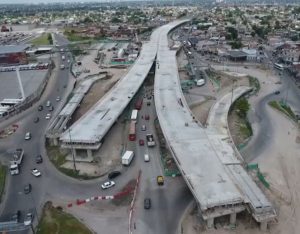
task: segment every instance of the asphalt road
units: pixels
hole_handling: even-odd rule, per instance
[[[139,146],[137,140],[136,155],[132,167],[124,169],[125,175],[115,179],[116,186],[108,190],[102,191],[99,186],[104,182],[105,178],[97,179],[89,181],[79,181],[71,178],[64,175],[55,168],[46,156],[44,145],[45,141],[44,136],[49,120],[44,119],[49,110],[44,106],[49,99],[54,107],[54,113],[57,112],[61,103],[56,101],[57,95],[64,99],[66,95],[65,87],[68,83],[69,79],[69,71],[66,69],[60,71],[59,66],[57,72],[49,83],[40,101],[28,110],[12,118],[7,123],[17,123],[19,127],[18,131],[9,137],[0,141],[0,154],[16,148],[23,148],[25,152],[20,174],[15,176],[8,175],[7,187],[5,199],[2,206],[2,212],[0,217],[0,221],[6,221],[10,220],[12,214],[18,210],[22,212],[21,222],[28,211],[34,212],[35,216],[39,216],[43,205],[46,199],[57,196],[62,199],[79,198],[86,198],[96,195],[109,195],[117,193],[129,180],[136,177],[139,169],[142,169],[141,186],[137,197],[136,210],[134,218],[139,226],[137,230],[144,230],[139,233],[174,233],[177,228],[177,222],[180,218],[183,211],[192,198],[192,197],[182,178],[167,178],[165,186],[159,187],[156,183],[156,176],[162,174],[159,153],[159,147],[149,148],[146,146]],[[150,130],[154,133],[153,121],[155,114],[153,102],[150,108],[143,104],[142,114],[149,112],[151,120],[147,121],[141,119],[138,124],[137,139],[144,138],[146,144],[146,132]],[[143,210],[143,200],[148,195],[152,200],[153,208],[150,210]],[[67,41],[59,34],[54,34],[55,38],[58,45],[66,45]],[[33,168],[38,168],[43,175],[39,178],[35,178],[30,171]],[[32,193],[24,195],[24,185],[31,182],[32,188]],[[44,163],[36,165],[35,158],[40,153],[44,159]],[[146,151],[150,156],[150,163],[145,163],[142,158]],[[28,141],[24,140],[25,132],[32,132],[32,139]],[[142,123],[146,124],[148,130],[145,132],[139,131]],[[58,64],[66,63],[67,58],[62,62],[60,53],[56,59]],[[44,110],[39,112],[37,108],[41,103],[44,107]],[[37,123],[32,122],[37,115],[41,120]],[[26,233],[26,230],[19,233]]]
[[[45,131],[49,121],[45,119],[46,114],[49,113],[45,105],[47,100],[50,100],[54,108],[54,113],[59,104],[56,100],[57,96],[64,97],[65,88],[68,83],[69,77],[69,70],[62,70],[58,69],[57,73],[52,81],[50,80],[47,88],[40,101],[24,113],[22,113],[14,119],[19,126],[17,132],[9,137],[0,141],[0,152],[3,153],[16,148],[24,148],[25,154],[21,168],[20,174],[15,176],[8,175],[7,195],[1,216],[1,221],[5,221],[9,220],[12,214],[18,210],[21,210],[22,214],[21,220],[22,220],[27,211],[40,208],[41,201],[44,191],[46,176],[44,173],[45,169],[45,163],[36,165],[35,160],[36,155],[40,154],[43,155],[41,150],[43,145]],[[42,177],[36,178],[31,174],[30,169],[37,167],[42,173]],[[24,185],[30,183],[31,183],[33,188],[32,193],[25,195],[24,192]],[[24,140],[25,132],[32,132],[32,139],[28,141]],[[40,104],[44,106],[44,110],[39,112],[37,108]],[[40,121],[38,123],[34,123],[33,121],[35,117],[39,117]],[[59,55],[56,62],[59,64],[63,63]]]
[[[162,186],[157,186],[156,177],[163,174],[162,166],[160,156],[158,139],[155,133],[154,120],[156,116],[154,105],[153,96],[151,99],[151,106],[147,106],[146,103],[147,99],[144,97],[144,103],[142,108],[139,112],[138,122],[137,123],[136,160],[140,166],[142,173],[140,186],[137,195],[137,199],[134,207],[133,220],[133,233],[153,234],[176,233],[178,223],[184,210],[193,198],[182,177],[172,178],[165,177],[165,184]],[[147,147],[146,136],[149,133],[154,134],[156,143],[156,147]],[[144,209],[144,198],[151,198],[151,209],[148,210]],[[148,154],[150,158],[150,162],[144,162],[144,154]],[[140,138],[145,141],[145,145],[140,147],[139,143]],[[150,120],[145,120],[145,115],[150,114]],[[146,131],[141,130],[142,125],[146,125]]]
[[[273,100],[282,101],[282,100],[288,102],[286,103],[300,111],[300,90],[295,83],[292,77],[290,77],[287,73],[283,73],[281,79],[282,84],[280,89],[277,89],[281,92],[278,96],[273,93],[267,94],[259,101],[257,105],[252,108],[254,108],[256,117],[257,117],[259,126],[258,131],[251,141],[248,144],[241,152],[246,162],[251,162],[255,157],[261,153],[270,142],[270,137],[273,133],[276,126],[272,126],[270,120],[269,114],[266,109],[268,106],[268,102]]]

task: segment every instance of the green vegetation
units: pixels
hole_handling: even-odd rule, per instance
[[[244,118],[246,118],[248,110],[249,110],[250,106],[249,102],[248,101],[245,97],[243,97],[239,98],[236,102],[235,101],[234,108],[239,116],[239,117]]]
[[[269,105],[275,109],[276,109],[283,113],[290,118],[295,121],[297,121],[297,117],[296,116],[290,107],[286,104],[275,101],[272,101],[268,103]]]
[[[85,37],[77,34],[75,31],[76,30],[71,29],[71,30],[66,29],[64,32],[64,34],[70,42],[71,41],[80,41],[87,40],[91,39],[89,37]]]
[[[239,49],[243,47],[243,46],[242,42],[238,39],[238,40],[233,41],[230,43],[229,43],[232,47],[232,49]]]
[[[254,77],[250,76],[248,76],[250,86],[253,87],[254,91],[255,94],[259,92],[260,90],[260,84],[258,79]]]
[[[59,147],[58,146],[54,146],[46,145],[47,153],[51,162],[53,163],[58,170],[67,175],[74,178],[86,180],[90,179],[97,178],[96,176],[90,176],[86,174],[79,174],[79,171],[77,170],[75,171],[74,169],[66,168],[62,167],[62,166],[66,161],[66,159],[67,153],[63,153],[61,152]]]
[[[47,202],[44,207],[43,210],[41,219],[37,227],[37,234],[46,234],[50,233],[63,234],[92,234],[92,232],[72,215],[64,212],[63,211],[61,207],[53,207],[51,202]]]
[[[2,196],[4,191],[6,179],[7,168],[5,167],[6,166],[0,165],[0,203],[2,200]]]
[[[53,44],[53,42],[52,37],[50,33],[43,33],[42,35],[37,38],[33,39],[31,42],[32,44],[36,46],[45,45],[49,45]]]

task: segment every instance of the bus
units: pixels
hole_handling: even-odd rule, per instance
[[[129,131],[129,140],[131,141],[135,141],[136,139],[136,123],[135,121],[131,121]]]
[[[140,110],[142,108],[143,100],[144,99],[138,99],[135,104],[135,109]]]
[[[282,64],[274,63],[274,66],[275,68],[280,70],[284,70],[284,66]]]
[[[131,120],[133,121],[137,121],[138,114],[138,110],[134,109],[133,111],[132,109]]]

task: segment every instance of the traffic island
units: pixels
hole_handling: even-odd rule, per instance
[[[63,211],[64,210],[60,207],[54,207],[50,201],[46,202],[43,208],[42,215],[41,219],[37,227],[37,234],[46,234],[50,233],[63,234],[69,233],[76,234],[90,234],[94,233],[85,226],[85,225],[80,222],[73,216]]]
[[[299,122],[300,117],[296,115],[288,104],[281,102],[275,101],[271,101],[267,104],[273,108],[278,111],[279,111],[285,115],[287,117],[293,121],[297,123]]]

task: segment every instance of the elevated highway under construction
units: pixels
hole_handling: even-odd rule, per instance
[[[87,150],[88,155],[92,156],[92,150],[100,149],[103,138],[132,99],[143,83],[155,61],[155,77],[154,94],[156,111],[161,128],[171,152],[186,182],[197,202],[202,218],[207,221],[208,227],[213,227],[215,217],[230,215],[230,223],[235,224],[237,214],[244,210],[248,210],[256,221],[261,224],[262,229],[266,229],[268,222],[276,217],[275,209],[263,193],[242,166],[242,162],[229,139],[228,133],[224,133],[223,129],[218,127],[218,122],[224,125],[224,114],[226,119],[232,100],[237,98],[249,90],[246,87],[233,92],[231,97],[225,96],[218,108],[213,109],[210,120],[211,125],[205,128],[201,126],[191,112],[185,100],[181,89],[176,58],[176,51],[170,50],[168,42],[168,32],[187,21],[174,21],[155,30],[151,36],[151,40],[143,45],[141,52],[136,62],[124,77],[94,106],[68,129],[61,134],[60,138],[61,146],[66,148]],[[221,114],[217,111],[220,109],[224,110]],[[223,118],[216,118],[220,114]]]

